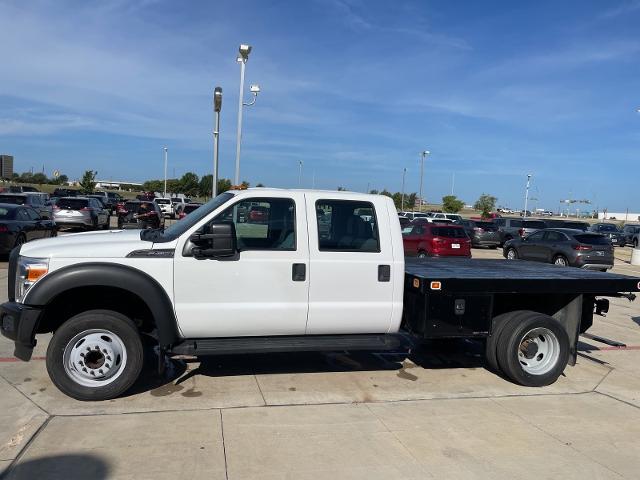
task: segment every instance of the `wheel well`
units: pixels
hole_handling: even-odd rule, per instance
[[[124,315],[131,319],[142,332],[151,332],[155,327],[155,323],[149,307],[141,297],[127,290],[115,287],[100,286],[75,287],[58,295],[46,305],[43,316],[38,327],[38,333],[53,332],[67,320],[73,316],[87,310],[101,309],[115,311]]]

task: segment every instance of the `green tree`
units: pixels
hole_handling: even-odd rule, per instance
[[[200,179],[198,187],[198,196],[205,198],[209,198],[212,193],[212,189],[213,175],[209,174],[207,175],[203,175]]]
[[[44,173],[38,172],[39,173],[35,173],[32,177],[32,183],[35,183],[40,185],[46,183],[48,183],[48,179],[46,175]]]
[[[494,210],[497,199],[496,197],[483,193],[474,204],[474,209],[481,211],[483,218],[488,218],[490,213]]]
[[[342,186],[338,186],[337,189],[337,191],[344,191],[348,190],[346,188]]]
[[[188,196],[197,196],[199,189],[199,179],[198,175],[192,172],[186,172],[182,177],[179,182],[180,187],[179,188],[181,192]]]
[[[82,193],[87,194],[91,194],[94,192],[96,183],[95,179],[98,172],[94,172],[93,170],[88,170],[84,172],[84,173],[82,178],[79,183],[81,188]]]
[[[371,189],[369,192],[369,194],[371,194],[375,195],[379,194],[379,191],[375,189]]]
[[[56,180],[56,184],[61,185],[62,185],[66,184],[69,180],[68,176],[64,174],[61,174]]]
[[[20,175],[18,179],[15,179],[20,183],[33,183],[33,174],[30,172],[25,172]]]
[[[449,213],[458,213],[464,206],[464,202],[463,202],[453,195],[447,195],[442,197],[442,201],[443,211]]]
[[[263,183],[259,183],[257,184],[256,185],[257,188],[262,188],[266,187]]]
[[[147,180],[149,181],[145,181],[142,185],[142,189],[143,191],[147,191],[162,192],[164,188],[164,182],[161,180]]]

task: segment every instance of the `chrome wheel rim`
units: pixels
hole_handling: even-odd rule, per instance
[[[540,327],[531,330],[524,335],[519,342],[518,351],[518,360],[523,370],[532,375],[543,375],[549,372],[556,366],[560,356],[560,342],[554,333],[550,330],[546,328]]]
[[[127,361],[126,349],[122,340],[112,332],[102,329],[94,329],[80,332],[69,341],[63,352],[63,363],[66,373],[74,382],[87,387],[97,387],[109,384],[117,379],[123,371]]]
[[[566,260],[562,257],[557,257],[554,263],[556,265],[562,266],[566,266],[567,264]]]
[[[418,254],[417,258],[426,258],[426,254],[423,252],[422,252]]]
[[[512,260],[516,259],[516,255],[515,250],[511,249],[507,251],[507,259]]]

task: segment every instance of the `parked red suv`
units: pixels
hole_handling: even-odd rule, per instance
[[[404,251],[406,256],[416,256],[420,258],[431,256],[442,256],[471,257],[471,241],[467,235],[463,227],[458,225],[431,223],[420,223],[414,225],[411,230],[403,234]]]

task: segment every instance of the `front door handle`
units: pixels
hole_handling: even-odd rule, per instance
[[[292,266],[292,281],[305,281],[306,277],[306,264],[302,263],[294,263]]]
[[[391,272],[390,265],[379,265],[378,268],[378,281],[381,282],[390,282],[391,274]]]

